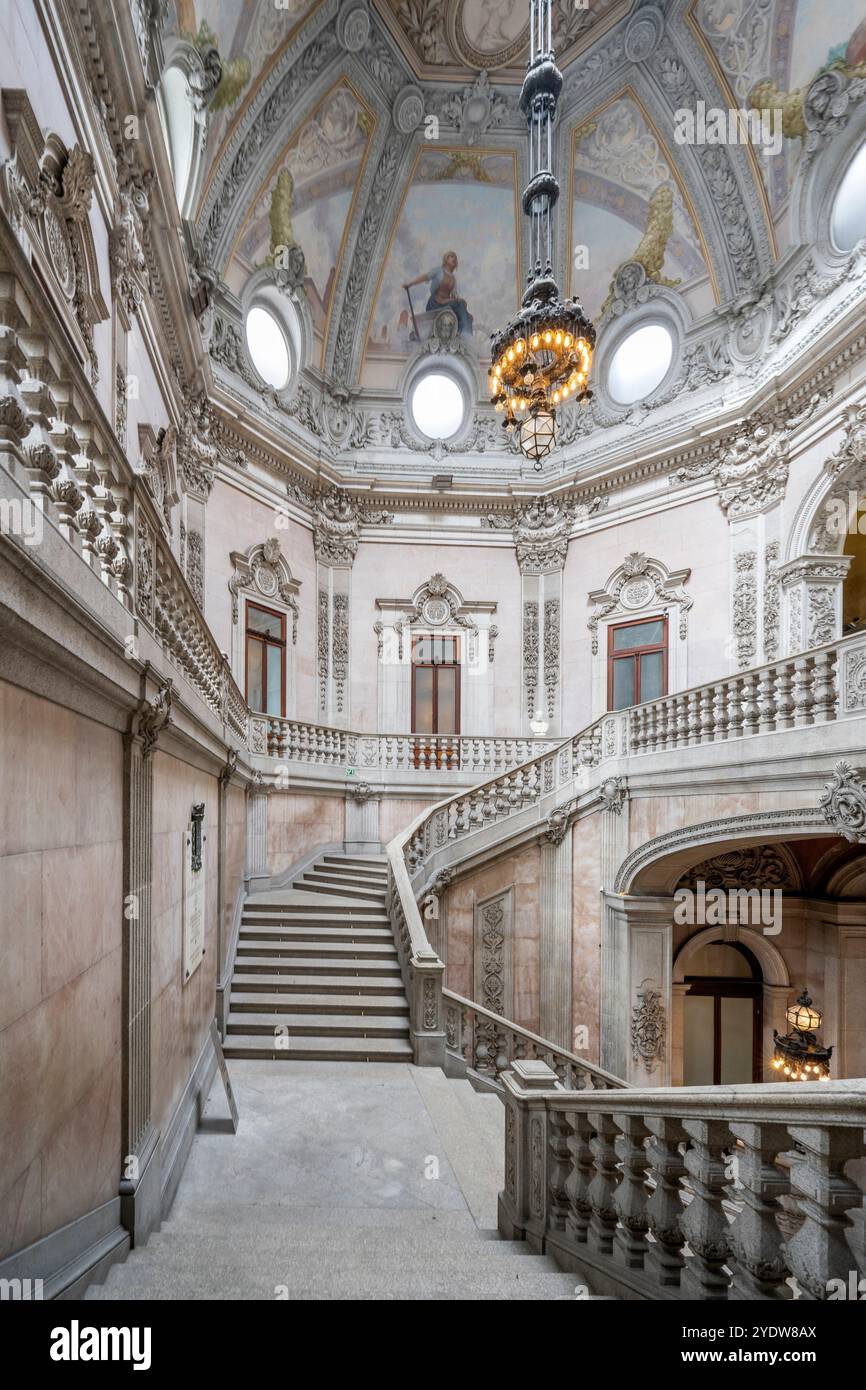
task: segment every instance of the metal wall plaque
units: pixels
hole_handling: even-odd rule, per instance
[[[205,853],[207,837],[203,830],[204,804],[200,803],[193,807],[190,821],[183,838],[183,936],[182,967],[184,984],[190,979],[200,964],[204,953],[205,913]]]

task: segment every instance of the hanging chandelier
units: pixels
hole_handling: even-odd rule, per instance
[[[790,1026],[790,1032],[782,1036],[774,1029],[775,1048],[772,1066],[788,1080],[829,1080],[833,1047],[825,1048],[818,1043],[816,1034],[822,1023],[822,1013],[813,1007],[812,1000],[805,987],[796,1002],[786,1010],[786,1019]]]
[[[521,450],[538,471],[556,443],[556,407],[572,399],[585,403],[593,395],[587,386],[595,340],[595,330],[577,298],[561,301],[552,266],[552,213],[559,196],[559,185],[553,170],[553,119],[564,80],[554,61],[551,0],[530,0],[530,58],[519,101],[528,123],[530,179],[523,196],[523,209],[530,222],[530,273],[520,312],[492,341],[492,366],[489,381],[491,401],[497,410],[505,412],[504,427],[510,433],[518,425]]]

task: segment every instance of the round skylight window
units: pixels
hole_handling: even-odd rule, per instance
[[[274,315],[259,305],[253,305],[246,317],[246,339],[251,358],[256,369],[265,382],[277,390],[281,390],[288,382],[290,370],[289,349],[283,332]]]
[[[662,325],[653,324],[638,328],[628,335],[615,351],[608,370],[607,383],[611,397],[620,404],[627,405],[642,400],[657,388],[666,375],[672,361],[674,345],[670,331]]]
[[[840,185],[833,204],[832,221],[832,236],[836,246],[843,251],[850,251],[866,234],[866,144],[864,144],[850,163]]]
[[[431,372],[421,377],[411,389],[410,407],[415,426],[427,437],[433,439],[449,439],[461,428],[465,415],[465,403],[463,393],[454,378],[441,372]]]

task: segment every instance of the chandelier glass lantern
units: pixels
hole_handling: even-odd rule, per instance
[[[538,471],[556,443],[556,416],[558,407],[574,399],[584,403],[593,395],[587,386],[596,334],[578,299],[561,300],[553,271],[552,213],[559,197],[559,185],[553,170],[553,121],[564,78],[555,63],[552,36],[552,0],[530,0],[530,56],[519,102],[528,122],[530,179],[523,196],[523,210],[529,220],[530,273],[519,313],[492,341],[489,387],[492,404],[505,415],[504,426],[510,433],[518,424],[521,449]]]
[[[822,1023],[822,1013],[813,1007],[811,998],[805,987],[797,1001],[786,1010],[786,1019],[791,1030],[785,1035],[780,1035],[774,1030],[775,1049],[772,1064],[774,1070],[780,1074],[780,1078],[794,1081],[807,1080],[830,1080],[830,1063],[833,1047],[825,1048],[818,1043],[816,1034]]]

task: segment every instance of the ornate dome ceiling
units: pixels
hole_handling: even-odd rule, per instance
[[[173,0],[163,30],[165,64],[182,66],[198,96],[190,185],[183,200],[194,285],[207,284],[210,308],[201,321],[217,376],[238,401],[258,396],[291,427],[381,471],[385,454],[469,456],[504,477],[514,465],[484,392],[489,335],[516,311],[526,273],[520,194],[526,179],[526,126],[516,104],[526,52],[527,0],[286,0],[279,8],[270,0]],[[556,0],[557,53],[566,80],[557,116],[557,272],[563,292],[579,295],[600,327],[599,360],[628,314],[651,299],[679,348],[659,394],[703,388],[746,368],[766,346],[765,324],[743,334],[743,306],[760,304],[780,268],[805,241],[798,184],[823,137],[822,114],[806,92],[821,73],[850,96],[866,71],[866,3],[836,0],[670,0],[667,4],[596,0],[588,9]],[[274,284],[297,315],[291,389],[280,398],[264,393],[244,349],[243,321],[252,299]],[[467,397],[466,427],[452,446],[420,438],[404,405],[415,371],[432,355],[452,363]],[[682,114],[761,110],[769,114],[764,140],[691,141]],[[588,413],[591,427],[617,426],[624,417],[603,394]],[[564,416],[562,443],[578,441],[590,427]],[[457,316],[438,313],[444,272],[444,295],[464,301]]]

